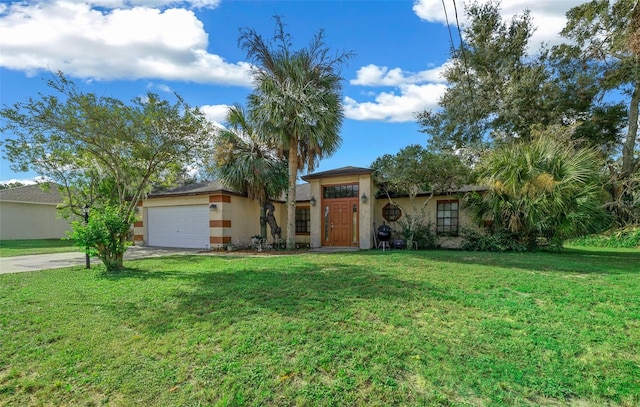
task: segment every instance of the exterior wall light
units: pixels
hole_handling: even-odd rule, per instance
[[[316,201],[315,197],[312,196],[310,200],[311,207],[312,206],[316,207],[314,206],[316,206]]]
[[[217,210],[217,204],[215,203],[213,203],[209,205],[210,210]]]
[[[367,193],[363,193],[361,197],[361,199],[362,203],[366,204],[368,200],[368,198],[366,194]]]

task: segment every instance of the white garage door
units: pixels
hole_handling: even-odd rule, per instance
[[[187,206],[159,207],[147,208],[147,220],[148,246],[163,247],[188,248],[198,248],[207,249],[210,247],[209,214],[209,209],[207,205],[191,205]]]

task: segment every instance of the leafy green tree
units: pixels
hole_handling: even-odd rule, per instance
[[[506,21],[502,19],[498,2],[472,3],[465,10],[471,22],[463,29],[463,43],[452,52],[452,62],[445,72],[449,86],[439,103],[440,109],[418,112],[417,118],[422,131],[429,135],[431,148],[453,150],[473,156],[475,152],[517,140],[530,139],[533,126],[566,125],[578,125],[572,137],[581,139],[583,145],[597,145],[606,155],[614,154],[621,137],[620,133],[627,116],[626,109],[618,103],[602,103],[597,97],[600,90],[598,69],[579,60],[557,48],[552,52],[543,48],[534,55],[529,55],[530,39],[534,29],[529,13],[525,12]]]
[[[3,123],[1,130],[6,136],[2,147],[13,168],[22,171],[33,170],[62,186],[62,194],[65,201],[63,210],[66,215],[82,216],[82,208],[87,205],[91,207],[91,218],[100,219],[96,214],[109,208],[117,208],[116,213],[129,225],[138,203],[149,191],[150,185],[162,182],[175,176],[176,172],[197,161],[199,157],[211,156],[209,145],[212,132],[210,124],[199,110],[192,108],[179,97],[174,105],[152,93],[134,99],[132,104],[126,104],[118,99],[82,92],[75,83],[59,73],[47,82],[54,94],[48,95],[42,94],[11,106],[3,106],[0,112]],[[102,235],[111,241],[102,243],[106,250],[115,250],[116,263],[108,262],[107,267],[122,267],[122,245],[128,231]]]
[[[10,183],[0,184],[0,190],[15,188],[24,186],[26,185],[20,182],[8,182]]]
[[[122,266],[122,260],[126,249],[130,244],[127,238],[132,223],[135,219],[135,214],[125,214],[121,206],[109,206],[102,207],[100,211],[95,211],[86,224],[80,221],[76,221],[72,222],[72,231],[69,238],[73,239],[76,245],[83,248],[88,248],[88,255],[96,255],[103,263],[108,271],[119,270]]]
[[[234,105],[228,110],[226,128],[221,130],[216,137],[214,159],[217,167],[215,171],[220,179],[229,187],[238,192],[246,193],[249,199],[256,200],[260,203],[261,211],[261,236],[266,238],[265,205],[268,200],[279,197],[287,186],[287,162],[280,157],[272,140],[261,136],[250,122],[242,106]]]
[[[352,56],[352,52],[331,53],[324,41],[323,30],[316,34],[306,48],[294,50],[291,40],[280,17],[276,16],[276,31],[272,40],[266,40],[253,29],[242,29],[239,41],[240,45],[254,65],[253,73],[255,88],[248,98],[248,107],[258,132],[277,143],[279,150],[288,160],[287,227],[287,248],[295,249],[295,204],[297,176],[300,171],[313,171],[317,162],[322,158],[331,156],[341,144],[339,132],[344,117],[341,100],[342,78],[340,74],[340,67]]]
[[[627,226],[640,224],[640,199],[637,194],[640,189],[640,136],[638,129],[640,94],[640,3],[633,0],[593,0],[571,9],[567,14],[568,21],[561,34],[571,40],[572,44],[559,47],[555,50],[556,54],[563,55],[566,60],[571,60],[596,72],[598,80],[598,96],[603,98],[610,94],[624,98],[625,108],[624,125],[616,138],[611,140],[611,158],[608,164],[609,179],[606,188],[610,195],[606,208],[615,216],[615,226],[623,228]],[[591,131],[591,135],[599,136],[597,132]]]
[[[405,236],[408,241],[408,247],[412,247],[415,233],[419,226],[423,225],[426,219],[426,207],[430,199],[437,193],[453,191],[464,185],[469,181],[470,171],[463,163],[459,156],[443,153],[437,154],[429,151],[418,145],[411,145],[401,149],[396,155],[386,154],[377,158],[372,164],[373,176],[381,191],[388,198],[390,203],[402,209],[405,216]],[[400,196],[408,196],[410,203],[410,208],[403,208],[395,198]],[[418,199],[418,194],[426,194],[426,199],[419,201]]]
[[[457,149],[467,147],[479,148],[495,139],[509,139],[517,133],[520,137],[528,135],[532,116],[536,121],[547,120],[543,117],[548,110],[544,105],[546,99],[541,97],[541,84],[547,80],[547,73],[541,66],[527,63],[527,48],[533,29],[528,11],[508,22],[502,20],[498,2],[489,2],[485,4],[472,3],[464,9],[471,23],[463,30],[464,42],[460,47],[452,51],[451,62],[444,75],[450,85],[439,103],[442,109],[419,112],[417,116],[423,132],[429,133],[432,148]]]
[[[547,129],[534,131],[532,141],[512,143],[492,151],[482,158],[478,167],[479,183],[488,187],[488,192],[470,195],[468,204],[480,226],[487,220],[493,221],[493,232],[507,231],[521,236],[522,242],[531,247],[535,246],[538,238],[545,238],[558,247],[567,239],[601,230],[609,224],[607,215],[603,208],[604,199],[601,178],[602,162],[595,148],[576,148],[571,141],[570,128],[554,126]]]
[[[576,46],[566,46],[562,49],[567,54],[578,59],[584,66],[590,66],[597,70],[600,78],[599,89],[602,95],[611,91],[620,92],[628,97],[628,123],[627,132],[621,147],[621,165],[620,172],[621,178],[628,178],[637,172],[640,166],[640,153],[637,149],[640,94],[640,55],[634,51],[634,40],[637,36],[639,24],[640,4],[635,0],[592,0],[569,10],[567,14],[567,24],[561,34],[573,41]]]
[[[542,48],[533,57],[526,54],[533,27],[527,11],[505,22],[499,14],[499,2],[473,3],[466,8],[470,23],[463,31],[464,41],[452,54],[452,64],[444,73],[450,85],[440,102],[440,109],[420,112],[417,117],[422,131],[429,134],[431,148],[455,151],[468,157],[471,162],[480,152],[514,142],[530,140],[535,127],[570,126],[571,144],[577,148],[596,147],[605,161],[610,175],[605,187],[611,195],[607,206],[622,226],[640,218],[633,203],[633,189],[639,187],[633,174],[638,172],[638,152],[633,153],[637,134],[637,99],[634,103],[632,84],[637,82],[637,55],[630,50],[634,29],[630,29],[633,10],[630,0],[620,0],[610,7],[608,1],[596,0],[569,11],[569,22],[563,33],[574,41],[574,45],[564,44],[549,50]],[[603,98],[607,92],[621,90],[633,99],[630,106]]]

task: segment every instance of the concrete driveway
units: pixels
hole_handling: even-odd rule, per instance
[[[85,266],[85,254],[78,252],[70,252],[66,253],[44,254],[0,258],[0,274],[14,273],[66,267],[82,265]],[[143,258],[187,254],[197,254],[201,251],[197,249],[183,249],[163,248],[130,246],[125,254],[124,260],[131,260]],[[91,258],[91,264],[94,265],[101,261],[97,258]]]

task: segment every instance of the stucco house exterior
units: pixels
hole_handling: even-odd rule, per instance
[[[228,245],[245,246],[250,244],[251,237],[260,233],[260,209],[258,203],[230,190],[218,181],[191,185],[151,195],[139,203],[138,220],[134,225],[134,241],[136,245],[213,249]],[[306,175],[301,178],[307,183],[297,186],[296,210],[296,240],[299,244],[314,248],[325,247],[352,247],[362,249],[369,249],[375,246],[374,230],[384,222],[399,231],[398,223],[406,215],[385,197],[378,197],[378,189],[373,180],[371,168],[344,167],[337,169]],[[443,236],[440,243],[444,245],[455,246],[459,244],[458,231],[465,227],[473,227],[471,221],[461,209],[459,203],[459,195],[472,189],[465,189],[431,197],[426,207],[428,218]],[[282,240],[286,239],[287,206],[284,200],[274,201],[274,216],[282,231]],[[402,207],[409,207],[409,198],[397,198],[396,202]],[[420,197],[421,203],[426,197]]]
[[[63,201],[55,184],[51,184],[45,192],[40,185],[31,185],[8,189],[0,190],[0,240],[25,239],[46,239],[61,238],[66,236],[66,232],[71,230],[70,221],[59,218],[57,206]]]

